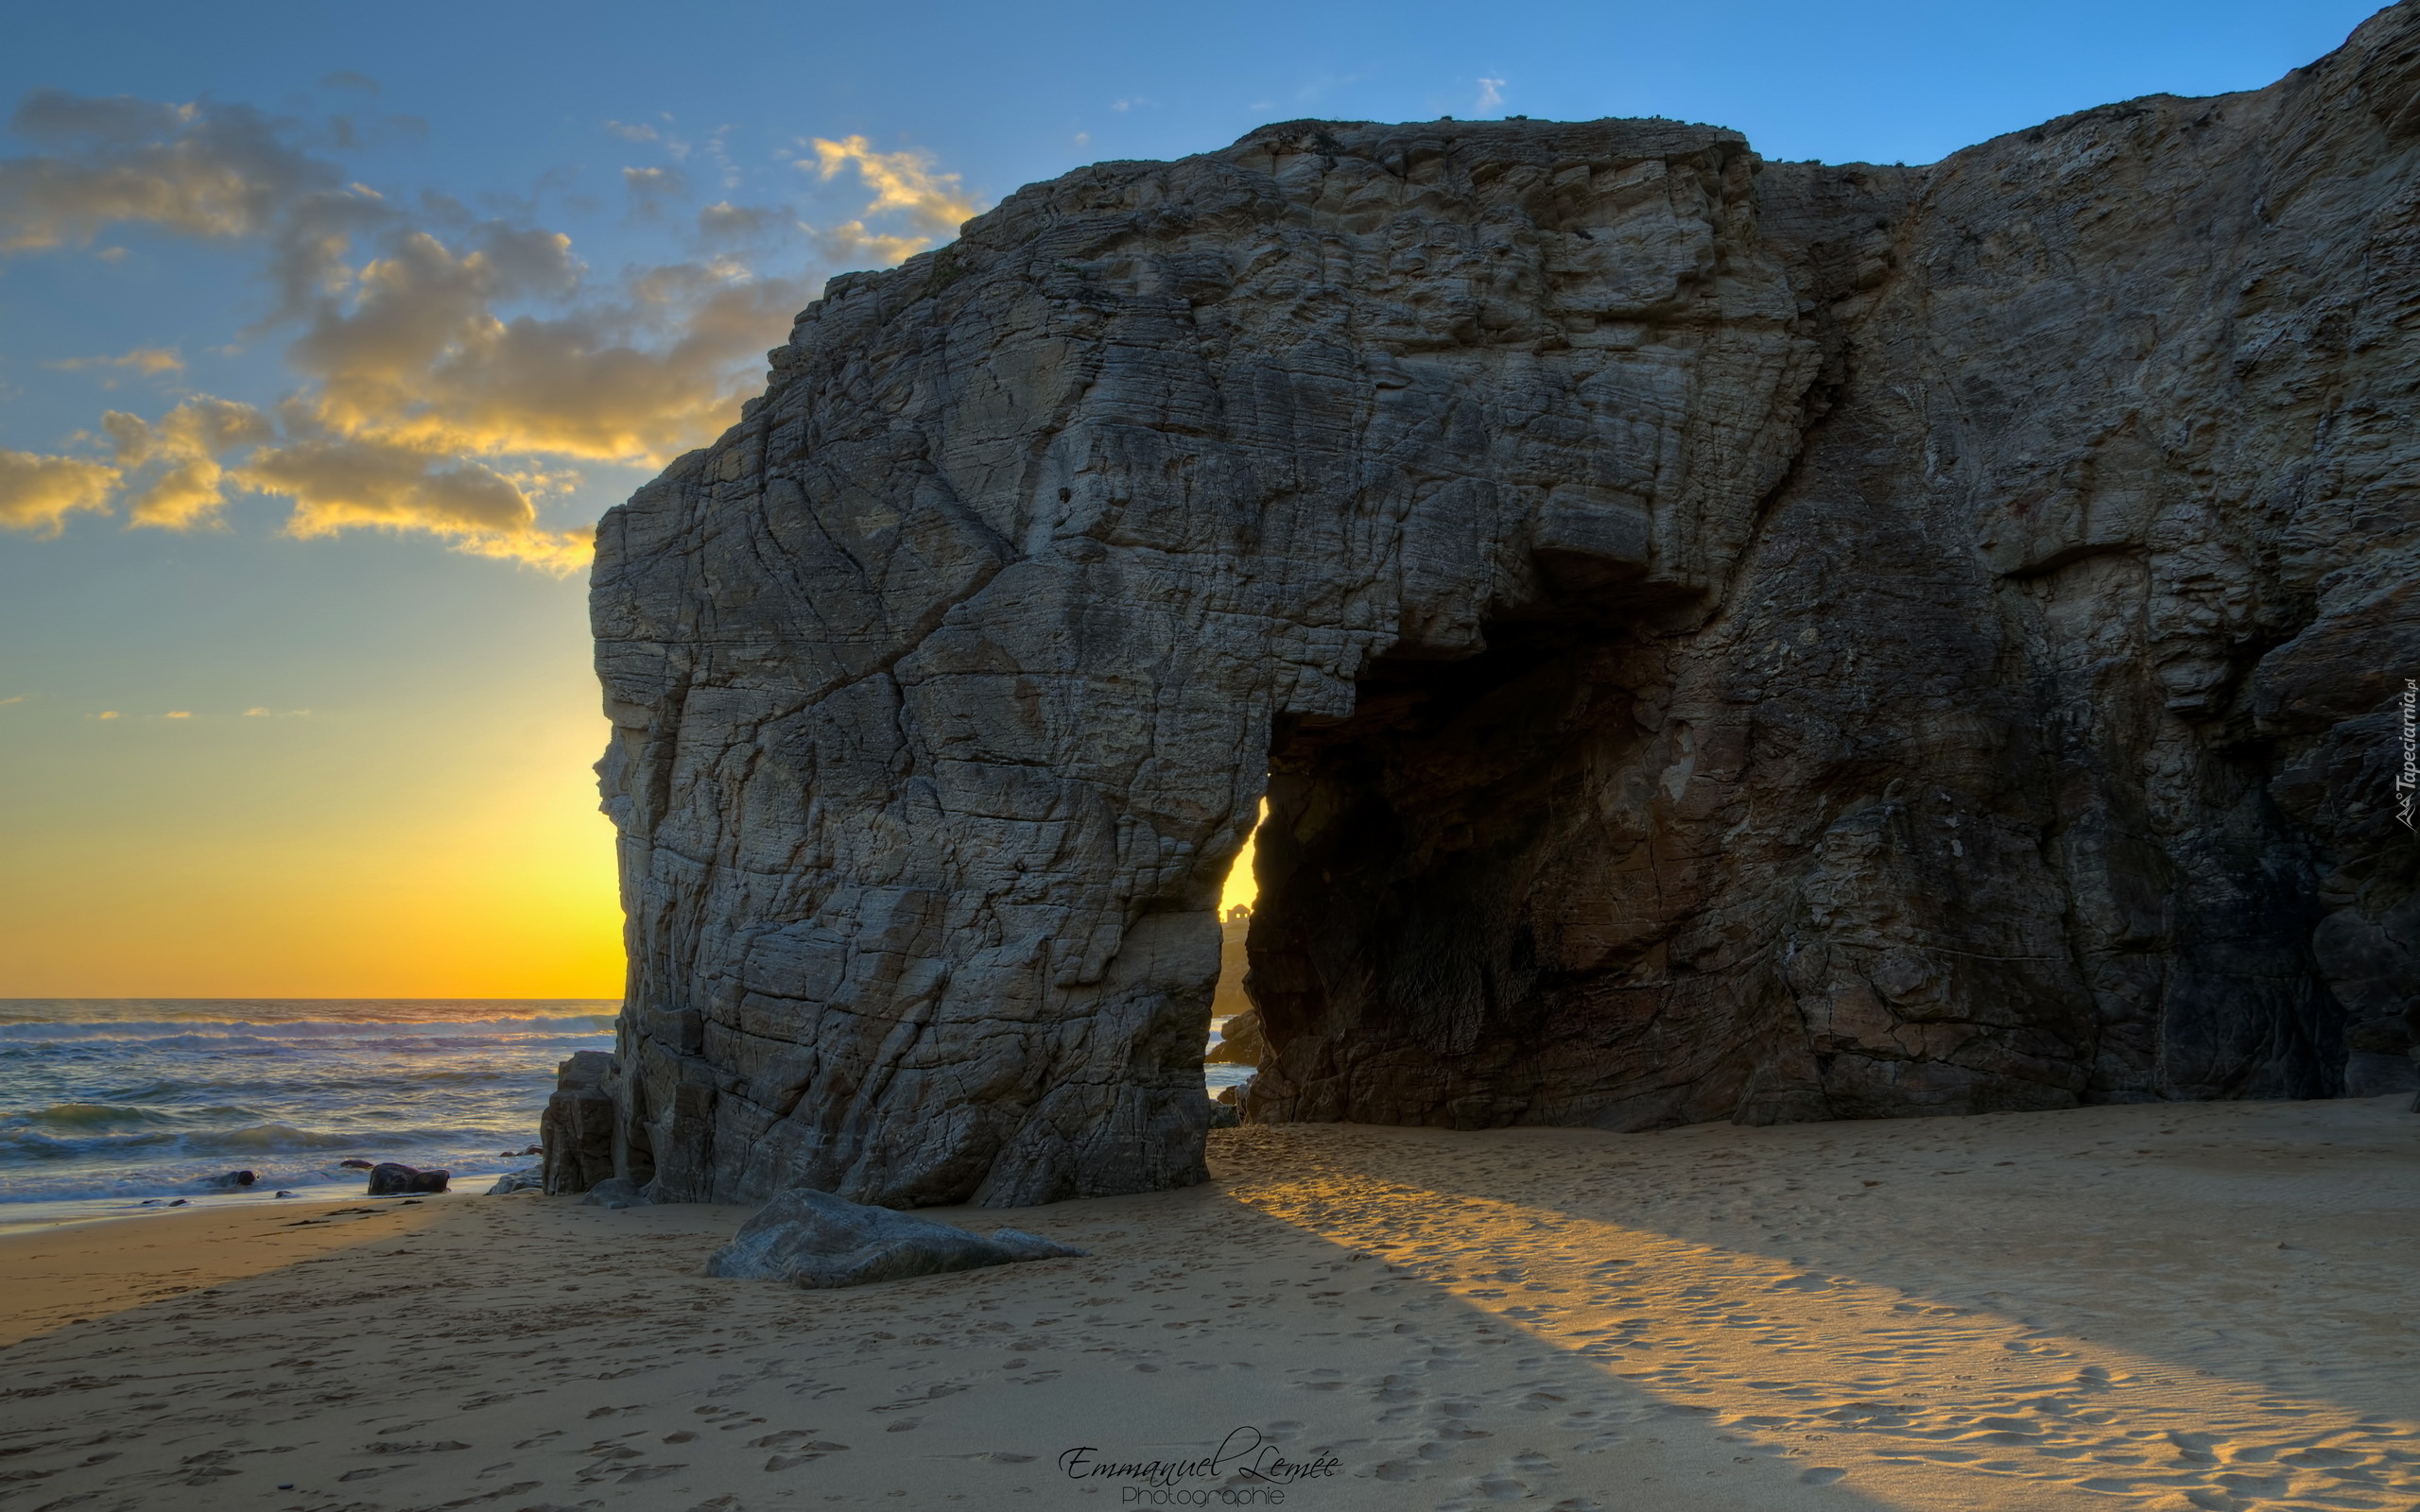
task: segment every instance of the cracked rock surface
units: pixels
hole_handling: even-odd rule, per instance
[[[864,1202],[1025,1204],[1202,1180],[1201,1055],[1219,955],[1219,885],[1267,790],[1250,981],[1268,1043],[1247,1120],[1634,1126],[2031,1108],[2122,1100],[2382,1092],[2410,1086],[2420,926],[2412,833],[2395,818],[2401,691],[2419,670],[2420,16],[2409,3],[2373,17],[2341,51],[2259,93],[2106,106],[1912,168],[1762,163],[1736,132],[1660,121],[1275,125],[1199,158],[1100,164],[1017,193],[941,250],[827,286],[736,427],[641,490],[600,526],[592,607],[614,742],[599,770],[620,841],[631,976],[608,1096],[614,1169],[661,1200],[753,1201],[802,1184]],[[596,1178],[549,1142],[551,1188]]]

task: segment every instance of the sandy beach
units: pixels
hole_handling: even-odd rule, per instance
[[[1514,1503],[1559,1509],[2409,1508],[2420,1502],[2419,1119],[2400,1096],[2363,1101],[2124,1106],[2052,1113],[1616,1135],[1531,1128],[1473,1133],[1343,1125],[1253,1127],[1213,1135],[1211,1185],[1019,1211],[935,1211],[974,1228],[1011,1224],[1088,1248],[1092,1255],[830,1293],[703,1278],[698,1266],[748,1210],[693,1206],[613,1211],[531,1194],[251,1207],[74,1226],[1,1237],[0,1504],[11,1509],[768,1508],[834,1504],[1035,1508],[1177,1505],[1459,1509]],[[1088,1469],[1179,1462],[1165,1486]]]

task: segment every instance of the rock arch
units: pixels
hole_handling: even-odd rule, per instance
[[[1273,1051],[1247,1116],[1607,1125],[2046,1107],[2116,1098],[2317,1094],[2410,1081],[2411,856],[2344,796],[2385,780],[2387,669],[2410,650],[2411,299],[2411,81],[2382,65],[2416,30],[2406,6],[2375,18],[2339,56],[2260,94],[2090,111],[1918,169],[1761,163],[1735,132],[1659,121],[1281,125],[1201,158],[1100,164],[1020,192],[936,253],[833,282],[772,358],[770,387],[714,447],[683,458],[600,526],[593,614],[614,741],[599,769],[620,839],[631,974],[610,1096],[616,1168],[671,1199],[752,1200],[799,1182],[883,1203],[1026,1203],[1201,1179],[1201,1044],[1218,963],[1217,890],[1272,771],[1251,954]]]

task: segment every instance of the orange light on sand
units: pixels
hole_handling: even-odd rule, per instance
[[[1682,1416],[1720,1433],[1742,1464],[1772,1455],[1805,1467],[1800,1483],[1825,1486],[1854,1474],[1855,1505],[1913,1509],[2065,1507],[2090,1494],[2180,1509],[2268,1505],[2355,1505],[2347,1482],[2400,1507],[2420,1486],[2411,1471],[2420,1421],[2386,1418],[2035,1326],[2031,1320],[1942,1303],[1893,1286],[1755,1252],[1462,1190],[1409,1187],[1393,1165],[1345,1158],[1290,1167],[1287,1180],[1244,1201],[1360,1254],[1384,1253],[1407,1278],[1492,1317],[1512,1336],[1590,1366],[1638,1393],[1631,1421],[1646,1426]],[[1588,1147],[1541,1129],[1538,1154]],[[1506,1155],[1501,1134],[1473,1163]]]

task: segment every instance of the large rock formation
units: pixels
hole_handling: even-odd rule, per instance
[[[2420,16],[2409,3],[2374,17],[2341,52],[2260,93],[2090,110],[1915,169],[1761,162],[1733,131],[1659,121],[1277,125],[1195,159],[1100,164],[1018,193],[936,253],[830,284],[735,428],[643,490],[601,526],[593,608],[614,743],[599,770],[621,840],[631,976],[611,1092],[618,1169],[660,1198],[754,1199],[797,1183],[884,1204],[1017,1203],[1186,1183],[1202,1177],[1201,1051],[1219,954],[1218,885],[1267,789],[1250,955],[1270,1046],[1248,1117],[1606,1126],[2043,1108],[2102,1100],[2326,1094],[2407,1087],[2420,940],[2411,832],[2394,816],[2398,694],[2420,668],[2413,489],[2420,467]]]

